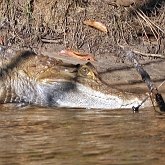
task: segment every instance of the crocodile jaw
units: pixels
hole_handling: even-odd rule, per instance
[[[130,108],[138,106],[140,104],[141,104],[142,99],[140,99],[137,97],[133,97],[129,99],[125,99],[121,97],[114,94],[109,95],[107,94],[102,93],[98,91],[96,91],[90,88],[78,83],[76,83],[76,85],[74,89],[72,90],[70,90],[59,97],[56,101],[59,107],[68,107],[79,108],[96,109],[94,108],[101,109],[111,109]]]

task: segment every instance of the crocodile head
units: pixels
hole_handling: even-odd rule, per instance
[[[6,59],[5,63],[1,64],[1,79],[0,83],[1,87],[0,92],[0,103],[17,102],[15,103],[23,102],[43,106],[71,107],[82,108],[116,109],[117,108],[131,108],[132,106],[136,106],[141,103],[145,96],[140,96],[130,93],[123,92],[106,85],[101,81],[97,72],[95,68],[92,64],[88,63],[83,65],[78,65],[66,64],[61,61],[54,58],[49,57],[42,55],[37,55],[31,52],[18,52],[15,56]],[[5,56],[1,56],[1,61],[4,60]]]
[[[76,71],[76,75],[74,79],[71,83],[72,88],[65,93],[58,101],[58,104],[67,107],[75,107],[86,108],[91,109],[89,108],[109,109],[132,108],[133,106],[135,107],[141,104],[142,101],[146,98],[146,94],[140,94],[130,93],[122,91],[104,83],[100,78],[100,77],[96,69],[91,63],[87,63],[87,64],[79,66]],[[150,101],[148,99],[143,106],[148,106],[150,105]],[[69,81],[67,86],[71,86]]]

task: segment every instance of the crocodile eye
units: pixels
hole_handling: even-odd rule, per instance
[[[95,79],[95,75],[91,69],[87,66],[83,66],[79,71],[79,76],[84,77],[91,79]]]
[[[90,70],[88,68],[84,67],[80,70],[80,72],[83,76],[87,76],[89,74]]]

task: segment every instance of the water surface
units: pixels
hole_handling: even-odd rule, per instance
[[[65,164],[74,165],[84,165],[88,164],[101,165],[130,165],[153,164],[159,165],[164,164],[165,160],[165,116],[154,112],[152,108],[143,110],[139,113],[134,113],[130,110],[92,110],[70,109],[54,109],[30,107],[21,108],[13,106],[1,106],[0,115],[0,165],[61,165]]]

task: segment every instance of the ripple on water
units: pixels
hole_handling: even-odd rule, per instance
[[[0,150],[0,161],[2,165],[11,164],[44,164],[91,164],[119,164],[156,164],[158,165],[165,161],[164,155],[165,151],[165,139],[164,135],[165,131],[165,116],[157,114],[151,110],[145,109],[140,112],[141,113],[134,114],[129,110],[93,110],[71,109],[50,109],[31,107],[18,108],[14,106],[9,107],[5,106],[4,108],[2,105],[0,113],[0,141],[1,145]]]

